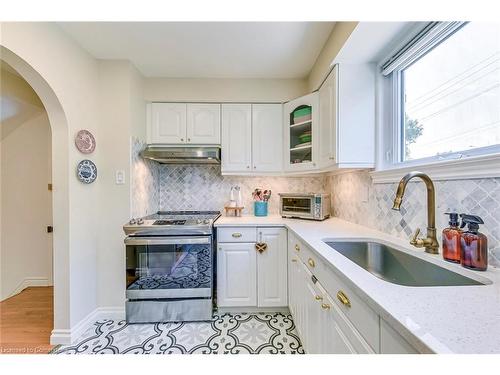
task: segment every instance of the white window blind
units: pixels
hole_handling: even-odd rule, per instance
[[[381,70],[383,75],[386,76],[397,70],[405,68],[426,53],[434,46],[440,43],[461,27],[467,23],[465,22],[430,22],[417,34],[407,43],[390,57],[382,66]]]

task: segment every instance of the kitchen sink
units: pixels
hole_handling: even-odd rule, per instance
[[[408,286],[452,286],[483,285],[486,283],[480,282],[401,251],[381,243],[368,241],[326,241],[324,242],[339,253],[377,277],[383,280],[396,284]]]

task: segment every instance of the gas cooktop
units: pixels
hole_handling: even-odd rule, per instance
[[[160,211],[156,213],[142,218],[132,219],[122,227],[127,235],[138,236],[158,236],[181,235],[204,234],[211,234],[213,222],[220,216],[220,211]]]

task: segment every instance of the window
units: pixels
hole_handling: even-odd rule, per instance
[[[392,139],[385,155],[391,155],[391,161],[387,160],[393,167],[428,163],[446,160],[458,160],[473,156],[500,153],[500,24],[475,22],[466,23],[454,22],[435,22],[429,24],[415,37],[388,60],[382,67],[382,74],[391,80],[390,95],[384,95],[384,100],[391,96],[393,116],[390,130]]]

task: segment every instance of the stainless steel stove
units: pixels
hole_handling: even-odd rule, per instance
[[[130,220],[123,228],[127,236],[125,240],[126,250],[126,318],[128,323],[166,322],[211,320],[213,307],[214,267],[214,242],[213,223],[221,214],[216,211],[161,211],[155,214],[142,218]]]
[[[160,211],[155,214],[136,219],[131,219],[123,228],[126,234],[130,236],[176,235],[203,234],[212,234],[213,228],[213,223],[220,215],[220,211]]]

